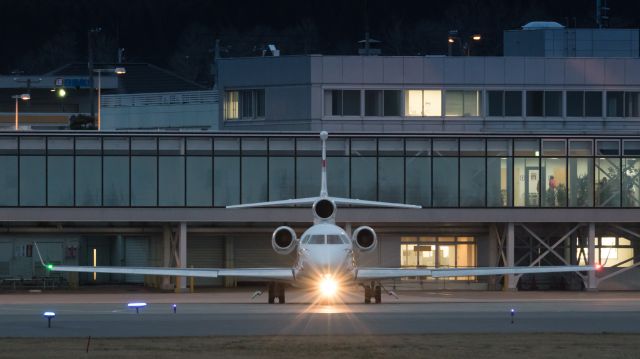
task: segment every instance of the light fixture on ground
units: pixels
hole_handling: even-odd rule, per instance
[[[15,100],[15,130],[17,131],[19,128],[19,100],[26,101],[30,100],[30,94],[26,93],[22,94],[20,94],[11,96],[11,98]]]
[[[130,308],[134,308],[136,310],[136,314],[140,314],[139,313],[140,308],[143,308],[147,306],[147,303],[141,302],[131,302],[133,303],[128,303],[128,305],[126,305]]]
[[[175,314],[177,311],[177,305],[175,304],[172,305],[173,313]]]
[[[100,130],[101,128],[101,73],[113,73],[120,76],[126,74],[126,67],[114,67],[116,68],[98,69],[93,69],[93,72],[98,74],[98,82],[97,86],[98,96],[98,105],[97,103],[98,110],[97,125],[97,129]]]
[[[43,313],[44,317],[47,318],[48,322],[48,328],[51,328],[51,320],[56,316],[55,312],[48,311]]]
[[[514,324],[515,311],[516,310],[512,308],[510,311],[511,323],[512,324]]]

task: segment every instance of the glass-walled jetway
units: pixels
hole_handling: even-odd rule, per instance
[[[317,135],[212,134],[36,133],[7,133],[0,135],[0,207],[222,207],[232,204],[315,196],[320,191],[320,145]],[[417,204],[437,208],[534,207],[640,207],[640,138],[595,137],[475,136],[437,136],[415,135],[392,136],[331,135],[328,144],[328,185],[330,195],[363,199]]]

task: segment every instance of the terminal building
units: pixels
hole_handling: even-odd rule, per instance
[[[377,250],[359,256],[359,266],[414,267],[536,266],[580,264],[603,265],[598,274],[572,273],[502,277],[408,278],[387,283],[397,288],[510,290],[640,290],[637,254],[640,241],[640,63],[637,30],[628,47],[637,49],[627,56],[553,57],[538,55],[493,57],[285,56],[218,60],[218,132],[44,131],[4,131],[0,135],[0,277],[28,278],[52,275],[40,268],[31,244],[36,240],[48,260],[56,264],[205,267],[267,267],[291,265],[293,258],[273,253],[269,235],[280,225],[290,225],[300,235],[312,222],[311,208],[225,209],[226,205],[315,196],[320,188],[320,130],[328,130],[328,190],[334,196],[422,205],[423,209],[338,208],[337,222],[347,230],[369,224],[379,233]],[[184,282],[168,278],[91,274],[64,277],[72,285],[102,283],[142,283],[163,288],[184,287]],[[238,284],[232,279],[196,279],[196,286],[232,286]]]

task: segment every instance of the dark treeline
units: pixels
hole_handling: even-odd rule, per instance
[[[502,30],[518,28],[529,21],[538,20],[556,21],[568,26],[595,27],[595,0],[448,0],[444,1],[334,0],[260,1],[252,0],[219,1],[189,0],[0,0],[0,73],[9,73],[16,70],[32,73],[44,72],[72,61],[87,61],[87,29],[101,26],[102,31],[95,36],[95,57],[97,62],[115,62],[118,48],[125,48],[125,59],[129,62],[148,62],[170,68],[190,79],[203,83],[210,82],[209,73],[215,39],[220,39],[222,57],[260,55],[265,44],[276,44],[283,54],[354,54],[367,28],[372,38],[382,41],[383,55],[413,55],[444,54],[447,50],[446,38],[449,30],[456,29],[465,37],[479,32],[484,39],[472,49],[476,55],[501,55]],[[611,27],[639,27],[640,0],[609,0]]]

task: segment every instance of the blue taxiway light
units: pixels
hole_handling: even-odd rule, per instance
[[[55,317],[55,312],[48,311],[43,313],[44,317],[46,317],[48,322],[48,328],[51,328],[51,319]]]
[[[173,304],[172,307],[174,313],[178,312],[177,311],[177,305],[175,304]]]

